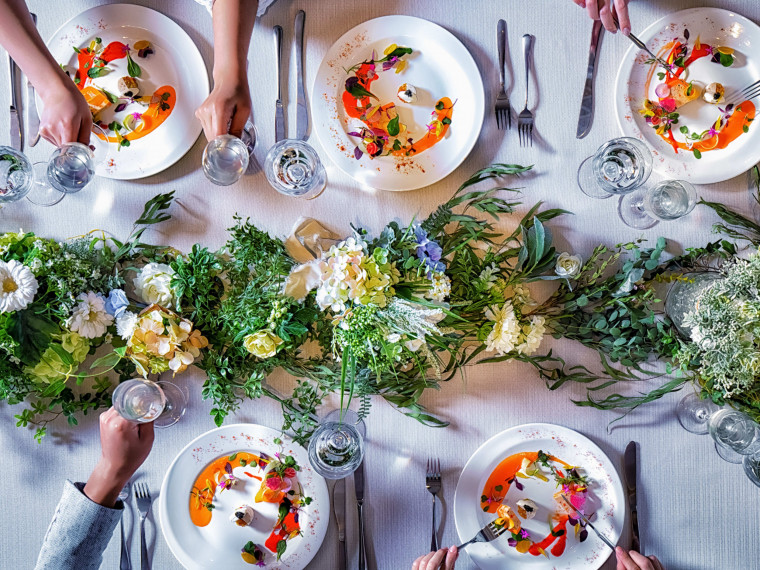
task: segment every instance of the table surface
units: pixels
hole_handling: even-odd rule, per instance
[[[521,180],[527,203],[543,199],[548,207],[564,207],[576,214],[551,223],[558,246],[587,256],[597,242],[612,244],[639,238],[669,237],[671,251],[709,241],[714,214],[698,207],[687,219],[642,232],[630,229],[617,220],[615,200],[597,201],[582,196],[575,184],[576,167],[603,142],[618,134],[611,95],[618,65],[629,45],[624,36],[604,36],[599,54],[594,125],[586,139],[575,140],[576,119],[585,75],[591,21],[569,0],[531,2],[479,0],[352,2],[329,0],[279,0],[256,24],[248,65],[255,119],[260,137],[256,153],[259,163],[273,140],[275,75],[272,25],[281,24],[285,31],[285,57],[289,64],[288,114],[295,119],[295,58],[291,46],[294,16],[301,7],[306,10],[306,85],[309,90],[322,57],[333,42],[350,28],[373,17],[400,13],[422,17],[442,25],[459,38],[474,56],[485,83],[487,116],[477,146],[460,168],[435,186],[406,194],[364,191],[328,162],[328,188],[320,198],[309,202],[291,200],[270,189],[261,171],[226,189],[209,185],[199,168],[205,140],[201,137],[181,161],[163,173],[138,181],[97,180],[92,186],[51,208],[35,208],[25,202],[4,207],[0,215],[2,231],[22,228],[63,239],[99,227],[125,237],[147,198],[175,188],[180,205],[173,206],[174,219],[151,231],[151,240],[188,250],[194,242],[220,247],[236,212],[277,235],[286,236],[299,216],[312,216],[345,235],[351,223],[376,231],[393,218],[407,223],[413,216],[424,216],[447,198],[471,173],[495,160],[536,165],[532,173]],[[682,431],[673,414],[677,393],[639,410],[610,427],[617,414],[573,406],[570,400],[584,397],[581,387],[569,385],[550,393],[531,367],[517,363],[476,366],[421,399],[429,410],[452,421],[447,429],[425,428],[375,397],[368,423],[366,517],[371,569],[404,569],[430,545],[430,496],[423,487],[426,458],[439,456],[443,472],[443,545],[457,542],[452,506],[458,475],[472,452],[484,441],[504,429],[526,422],[557,422],[592,438],[618,466],[628,441],[640,442],[640,526],[645,551],[658,556],[669,570],[751,569],[760,565],[760,490],[746,478],[740,466],[722,462],[709,439]],[[0,565],[6,568],[31,568],[66,478],[85,481],[100,452],[96,416],[86,417],[75,430],[57,422],[41,446],[33,441],[31,432],[13,427],[21,406],[1,405],[0,447],[3,451],[0,503]],[[531,106],[537,118],[534,148],[519,148],[516,131],[499,132],[491,113],[497,85],[496,22],[501,17],[508,21],[513,106],[522,106],[524,95],[520,36],[527,32],[536,36]],[[153,452],[137,474],[157,496],[166,467],[187,442],[213,427],[209,402],[200,400],[201,373],[193,369],[179,379],[192,391],[188,413],[179,425],[157,433]],[[209,68],[212,60],[212,29],[209,14],[190,0],[136,2],[154,7],[177,21],[196,42]],[[40,31],[45,39],[74,14],[101,3],[94,0],[55,2],[31,0],[27,3],[38,14]],[[688,0],[641,1],[630,6],[634,32],[667,13],[696,5]],[[749,211],[744,176],[723,183],[697,187],[703,197]],[[280,428],[280,408],[270,401],[247,402],[228,422],[249,422]],[[148,528],[154,569],[179,568],[159,531],[154,511]],[[572,364],[599,365],[593,352],[573,342],[546,340],[543,348],[553,347]],[[331,570],[337,553],[337,531],[332,521],[324,542],[309,568]],[[760,4],[754,0],[702,0],[699,4],[727,8],[760,22]],[[349,567],[356,568],[356,520],[348,518]],[[105,553],[104,569],[118,567],[119,546],[117,532]],[[8,113],[0,113],[0,143],[8,140]],[[29,156],[41,161],[52,149],[43,142]],[[139,561],[139,535],[132,535],[133,562]],[[276,373],[270,381],[285,387],[292,379]],[[8,109],[8,89],[0,89],[0,109]],[[0,77],[7,78],[6,58],[0,56]],[[348,513],[355,518],[352,492],[348,491]],[[475,568],[465,554],[457,568]],[[622,543],[629,543],[627,523]],[[603,568],[615,568],[610,559]]]

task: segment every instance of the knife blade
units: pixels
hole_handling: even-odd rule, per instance
[[[27,131],[31,139],[29,143],[29,147],[34,147],[40,139],[39,129],[40,125],[40,121],[36,106],[35,89],[27,77],[27,115],[26,119],[27,123]],[[37,15],[31,12],[31,16],[35,25],[37,24]]]
[[[614,551],[615,547],[613,543],[604,535],[598,531],[590,521],[587,516],[577,509],[567,498],[563,493],[561,497],[568,506],[584,521],[586,525],[590,527],[602,541]]]
[[[345,535],[346,506],[345,498],[346,490],[346,483],[345,479],[338,479],[333,487],[333,509],[338,529],[339,551],[338,570],[346,570],[347,566],[346,533]]]
[[[23,142],[24,144],[22,117],[23,109],[21,108],[20,86],[19,82],[20,70],[14,60],[8,54],[8,61],[10,73],[11,104],[10,105],[10,133],[11,147],[23,153]]]
[[[282,37],[283,31],[281,26],[277,25],[274,28],[276,55],[276,61],[277,71],[276,75],[277,87],[277,99],[275,103],[276,107],[275,118],[275,142],[278,142],[286,138],[285,131],[285,123],[284,110],[282,100],[282,46]]]
[[[636,442],[632,441],[627,446],[624,455],[624,472],[628,495],[628,499],[631,518],[631,526],[632,538],[631,549],[641,553],[641,546],[638,522],[637,499],[637,455]]]
[[[303,79],[303,44],[304,34],[305,12],[301,10],[296,14],[295,21],[295,40],[297,85],[296,134],[296,138],[304,141],[308,139],[309,118]]]
[[[366,554],[365,539],[363,511],[364,497],[364,458],[361,462],[353,475],[355,494],[357,506],[359,527],[358,531],[359,535],[359,546],[358,550],[359,562],[359,570],[365,570],[366,566]],[[366,426],[363,420],[359,420],[356,427],[362,437],[366,442]]]
[[[595,69],[599,43],[603,29],[601,21],[595,20],[593,26],[590,45],[586,80],[583,93],[579,118],[576,135],[578,139],[585,137],[590,130],[593,118],[593,88]]]

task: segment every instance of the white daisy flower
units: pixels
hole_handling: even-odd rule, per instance
[[[93,292],[81,293],[77,298],[80,302],[74,309],[71,316],[66,323],[67,327],[73,332],[77,333],[84,338],[92,339],[97,338],[105,334],[107,329],[113,322],[113,317],[106,311],[105,306],[106,300],[103,296]]]
[[[138,323],[138,316],[136,313],[129,311],[124,311],[116,320],[117,332],[122,339],[129,340],[133,335]]]
[[[33,299],[38,289],[38,284],[31,270],[16,260],[12,260],[6,263],[0,260],[0,313],[11,312],[17,311],[25,308]]]

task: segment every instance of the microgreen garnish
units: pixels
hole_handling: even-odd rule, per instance
[[[387,127],[387,131],[390,136],[397,136],[400,131],[399,122],[399,118],[397,114],[388,124]]]
[[[100,90],[112,104],[117,104],[119,100],[117,96],[110,92],[106,90],[101,88]]]
[[[128,51],[127,56],[127,68],[129,76],[135,78],[141,76],[141,69],[139,65],[133,60],[131,56]]]
[[[352,76],[347,79],[345,85],[345,90],[349,93],[354,97],[358,99],[362,99],[368,97],[373,98],[377,100],[378,98],[373,94],[362,86],[358,77]]]

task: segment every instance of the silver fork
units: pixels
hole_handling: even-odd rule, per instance
[[[144,523],[151,506],[151,497],[147,486],[143,483],[134,483],[134,494],[136,499],[138,512],[140,519],[141,549],[141,570],[151,570],[151,566],[148,557],[148,553],[145,535]]]
[[[437,529],[436,520],[436,495],[441,491],[441,480],[440,463],[438,459],[428,459],[426,477],[426,488],[433,496],[433,509],[432,528],[431,551],[437,551],[438,549]]]
[[[740,91],[735,92],[726,97],[722,104],[733,104],[735,105],[743,101],[752,99],[760,95],[760,81],[757,81]]]
[[[532,138],[534,119],[532,113],[528,110],[529,78],[531,54],[535,37],[529,34],[525,34],[522,39],[523,51],[523,55],[525,62],[525,74],[526,92],[525,107],[518,116],[518,130],[520,146],[532,146],[533,136]]]
[[[507,129],[511,129],[511,109],[509,103],[509,98],[505,90],[505,69],[506,43],[506,20],[500,19],[497,26],[497,37],[499,64],[500,89],[495,102],[495,112],[497,124],[497,128],[502,130]]]
[[[464,543],[458,547],[458,550],[463,548],[472,543],[485,542],[491,542],[497,538],[506,531],[506,525],[501,526],[497,526],[495,522],[491,522],[480,530],[472,539]]]
[[[129,489],[130,485],[128,481],[118,496],[118,499],[124,503],[124,509],[120,521],[121,548],[120,563],[119,570],[132,570],[130,559],[129,550],[126,545],[124,529],[124,511],[126,510],[128,502],[126,502],[129,498]]]

